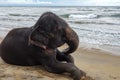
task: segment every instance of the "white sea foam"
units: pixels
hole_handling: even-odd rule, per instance
[[[4,13],[0,13],[0,16],[6,16],[8,15]]]
[[[10,31],[12,29],[8,28],[0,27],[0,31]]]
[[[97,18],[97,15],[95,14],[84,14],[86,15],[82,14],[83,15],[77,14],[71,14],[70,13],[69,18],[78,19],[88,19]]]

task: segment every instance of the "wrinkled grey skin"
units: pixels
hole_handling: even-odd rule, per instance
[[[80,80],[82,76],[85,76],[85,73],[77,68],[74,64],[74,60],[72,56],[70,54],[75,51],[78,47],[79,41],[77,34],[70,28],[66,22],[53,13],[49,12],[47,12],[42,15],[34,26],[30,28],[19,28],[11,30],[3,40],[0,47],[0,54],[2,59],[7,63],[16,65],[27,66],[41,65],[48,71],[54,73],[62,73],[66,72],[70,73],[74,80]],[[69,47],[63,51],[61,53],[57,48],[61,46],[66,43],[67,43]],[[65,63],[61,62],[64,61],[65,61]]]

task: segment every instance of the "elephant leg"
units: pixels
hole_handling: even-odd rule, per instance
[[[84,72],[80,70],[72,63],[62,63],[56,60],[56,58],[52,58],[48,60],[48,63],[44,66],[47,71],[54,73],[64,73],[65,72],[70,73],[74,80],[80,80],[81,78],[86,76]]]
[[[74,59],[71,55],[67,55],[61,52],[57,49],[56,52],[57,53],[56,56],[57,60],[61,61],[65,61],[69,63],[74,63]]]

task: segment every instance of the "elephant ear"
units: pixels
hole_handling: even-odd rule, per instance
[[[65,41],[68,45],[69,47],[62,52],[65,54],[69,54],[73,52],[78,48],[79,42],[79,38],[76,32],[69,27],[66,27],[65,30],[65,34],[64,38],[65,36]]]
[[[32,44],[33,45],[37,46],[43,49],[46,49],[46,45],[44,44],[46,40],[47,43],[45,36],[44,38],[43,35],[38,31],[37,30],[39,26],[38,26],[34,28],[32,26],[32,29],[28,38],[28,45]]]

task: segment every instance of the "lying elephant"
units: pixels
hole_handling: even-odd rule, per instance
[[[61,73],[66,72],[71,73],[72,77],[73,75],[74,80],[80,80],[82,76],[85,76],[85,73],[77,68],[74,64],[74,61],[71,55],[70,54],[75,51],[78,47],[79,41],[77,34],[73,31],[65,21],[53,13],[51,12],[47,12],[42,15],[41,16],[33,27],[27,28],[18,28],[11,30],[3,40],[0,47],[0,54],[2,59],[7,63],[17,65],[26,66],[41,65],[48,71],[54,73]],[[69,47],[63,51],[61,53],[57,48],[61,46],[66,43],[67,43]],[[61,62],[63,61],[66,61],[66,63]]]

